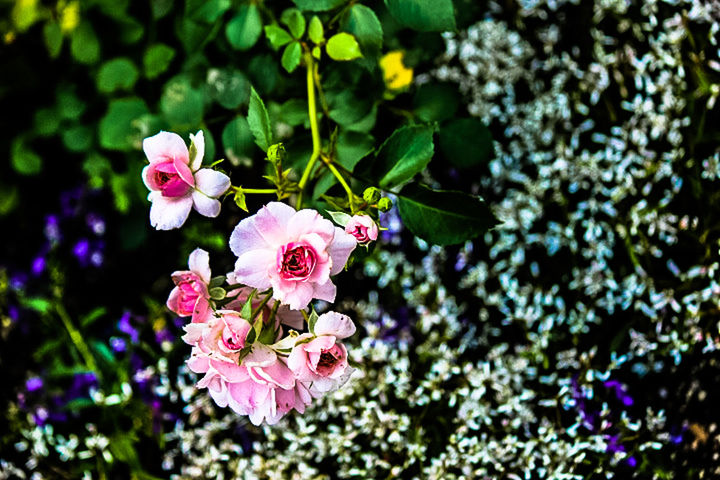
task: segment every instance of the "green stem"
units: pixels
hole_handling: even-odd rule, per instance
[[[345,190],[347,194],[351,211],[354,215],[355,211],[353,201],[353,194],[352,190],[336,167],[334,166],[332,162],[328,161],[326,165],[336,178]]]
[[[243,193],[258,194],[272,194],[277,193],[277,189],[272,189],[268,188],[268,189],[247,188],[239,187],[235,187],[237,191],[238,190],[242,191]]]
[[[100,372],[87,344],[86,344],[80,331],[75,328],[69,315],[62,304],[57,301],[56,310],[68,333],[73,343],[84,361],[85,365],[89,370],[94,372],[99,376]]]
[[[272,293],[268,293],[256,308],[253,312],[253,313],[250,320],[251,325],[261,312],[264,307],[272,297]]]
[[[302,207],[302,198],[304,190],[314,166],[321,153],[321,141],[317,118],[317,109],[314,82],[314,78],[317,66],[310,52],[305,52],[306,79],[308,103],[308,109],[312,138],[313,148],[312,153],[298,184],[299,190],[296,206],[297,210]]]

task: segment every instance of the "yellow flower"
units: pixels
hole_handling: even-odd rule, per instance
[[[411,84],[413,79],[413,69],[406,67],[403,62],[404,52],[399,50],[389,52],[380,59],[380,66],[383,71],[385,83],[390,90],[399,90],[403,89]]]
[[[65,5],[63,1],[58,4],[58,9],[60,13],[60,22],[61,30],[66,33],[74,30],[78,26],[80,19],[80,6],[78,1],[72,1]]]

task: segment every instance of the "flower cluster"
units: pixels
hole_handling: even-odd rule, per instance
[[[348,364],[347,348],[339,341],[355,333],[355,325],[349,317],[332,311],[320,315],[306,310],[314,298],[334,302],[337,290],[330,277],[343,269],[358,240],[311,209],[297,210],[283,203],[271,202],[254,215],[243,220],[236,226],[230,238],[230,248],[237,257],[235,269],[224,277],[212,278],[208,253],[200,248],[193,251],[189,259],[189,270],[172,273],[175,286],[167,301],[168,308],[180,316],[191,317],[191,322],[185,326],[183,340],[194,348],[187,365],[193,372],[204,375],[197,385],[208,390],[217,404],[249,417],[254,424],[274,424],[287,413],[294,409],[302,413],[314,398],[318,398],[346,382],[353,370]],[[308,331],[302,333],[305,318],[308,322]]]

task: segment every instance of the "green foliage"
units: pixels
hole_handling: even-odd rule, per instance
[[[285,30],[277,25],[268,25],[264,27],[265,34],[272,47],[276,50],[289,43],[293,40],[290,34]]]
[[[150,46],[143,55],[143,63],[145,76],[150,79],[156,78],[167,70],[175,56],[175,50],[166,44],[158,43]]]
[[[331,36],[326,45],[326,50],[328,54],[332,59],[340,61],[347,61],[356,59],[362,57],[362,53],[359,45],[355,37],[348,33],[342,32]]]
[[[287,26],[293,38],[300,39],[305,33],[306,22],[301,12],[297,9],[292,8],[283,11],[281,18],[281,22]]]
[[[122,57],[105,62],[100,69],[97,78],[97,85],[99,92],[108,93],[118,90],[131,90],[139,76],[139,72],[130,59]]]
[[[142,99],[135,97],[112,100],[104,117],[100,120],[99,129],[99,137],[100,145],[104,148],[112,150],[129,151],[138,147],[142,139],[142,134],[138,127],[137,122],[140,117],[149,113],[149,109]]]
[[[100,46],[98,38],[94,30],[89,21],[84,21],[72,32],[70,47],[72,55],[79,63],[90,64],[97,62],[100,56]]]
[[[160,107],[166,120],[173,128],[180,129],[191,129],[200,125],[203,117],[205,105],[205,93],[202,88],[197,88],[193,86],[189,77],[184,75],[180,75],[173,78],[165,84],[160,102]]]
[[[399,128],[383,143],[377,153],[377,157],[372,166],[372,172],[373,178],[377,178],[379,186],[386,189],[391,189],[408,181],[415,175],[424,169],[433,157],[434,149],[433,138],[434,128],[430,126],[414,125]]]
[[[262,100],[253,87],[251,87],[251,93],[247,121],[248,119],[249,128],[255,139],[255,142],[264,153],[272,143],[272,131],[269,116],[265,106]]]
[[[309,24],[308,31],[308,35],[311,41],[317,44],[323,43],[324,39],[324,29],[321,21],[317,16],[313,16]]]
[[[376,56],[380,54],[383,43],[383,31],[381,23],[373,10],[366,6],[359,4],[354,4],[346,13],[343,18],[342,24],[342,28],[353,35],[357,39],[361,51],[367,56]]]
[[[304,11],[310,11],[314,12],[331,10],[344,4],[349,0],[292,0],[298,8]]]
[[[32,151],[26,144],[23,138],[20,137],[15,139],[12,144],[11,151],[11,162],[14,170],[23,175],[34,175],[40,173],[43,163],[42,158]]]
[[[390,12],[397,22],[406,27],[425,32],[434,31],[438,32],[452,30],[456,29],[454,9],[452,0],[385,0],[385,4]]]
[[[236,117],[225,126],[222,132],[222,143],[224,150],[225,157],[234,165],[240,164],[242,158],[247,158],[252,156],[253,146],[254,140],[247,119],[243,117]]]
[[[258,8],[255,4],[243,4],[238,9],[237,13],[227,24],[225,32],[228,41],[233,48],[240,50],[247,50],[253,47],[257,42],[262,32],[262,20]]]
[[[461,167],[468,167],[485,164],[493,157],[493,142],[491,134],[487,127],[478,118],[459,118],[451,121],[441,127],[439,135],[439,146],[445,158],[454,165]]]
[[[443,121],[454,117],[460,104],[461,98],[456,86],[444,83],[428,83],[419,87],[415,94],[413,101],[413,107],[415,113],[419,119],[425,122]]]
[[[405,226],[411,230],[414,234],[432,244],[447,245],[462,243],[483,233],[498,223],[496,219],[484,201],[478,197],[455,191],[434,190],[418,184],[410,184],[403,189],[398,197],[398,209]]]
[[[222,106],[227,109],[234,110],[248,102],[250,94],[250,83],[248,79],[242,71],[235,69],[209,69],[207,76],[207,83],[210,97],[216,101]]]
[[[286,46],[281,59],[281,63],[283,67],[288,73],[292,73],[299,65],[301,60],[302,53],[302,49],[300,44],[298,41],[294,41]]]

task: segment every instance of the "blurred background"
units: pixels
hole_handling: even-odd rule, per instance
[[[165,309],[172,271],[183,270],[194,247],[210,250],[213,272],[228,272],[234,263],[226,242],[233,227],[246,214],[227,200],[215,221],[193,214],[181,230],[157,233],[149,226],[147,192],[139,175],[145,163],[141,140],[163,129],[186,135],[204,129],[208,163],[221,158],[235,185],[254,186],[264,171],[263,154],[255,147],[246,119],[250,84],[262,95],[291,162],[304,162],[310,150],[302,72],[287,73],[262,32],[291,2],[223,0],[0,0],[0,233],[0,369],[3,373],[0,408],[0,478],[689,478],[720,477],[718,414],[720,158],[717,97],[720,93],[720,3],[708,0],[453,0],[456,29],[444,33],[414,31],[387,10],[394,0],[361,2],[377,14],[384,39],[367,50],[368,63],[323,69],[332,119],[368,144],[365,154],[403,122],[436,122],[435,159],[421,179],[428,184],[482,195],[503,223],[485,235],[457,247],[431,247],[404,230],[394,209],[380,219],[386,230],[378,246],[338,279],[338,310],[351,315],[359,326],[350,355],[363,366],[343,389],[274,427],[255,427],[194,388],[196,377],[183,366],[190,350],[180,339],[184,322]],[[395,85],[376,63],[389,52],[402,52],[406,85]],[[348,28],[347,12],[358,2],[335,2],[338,28]],[[254,197],[247,202],[251,213],[268,200]]]

